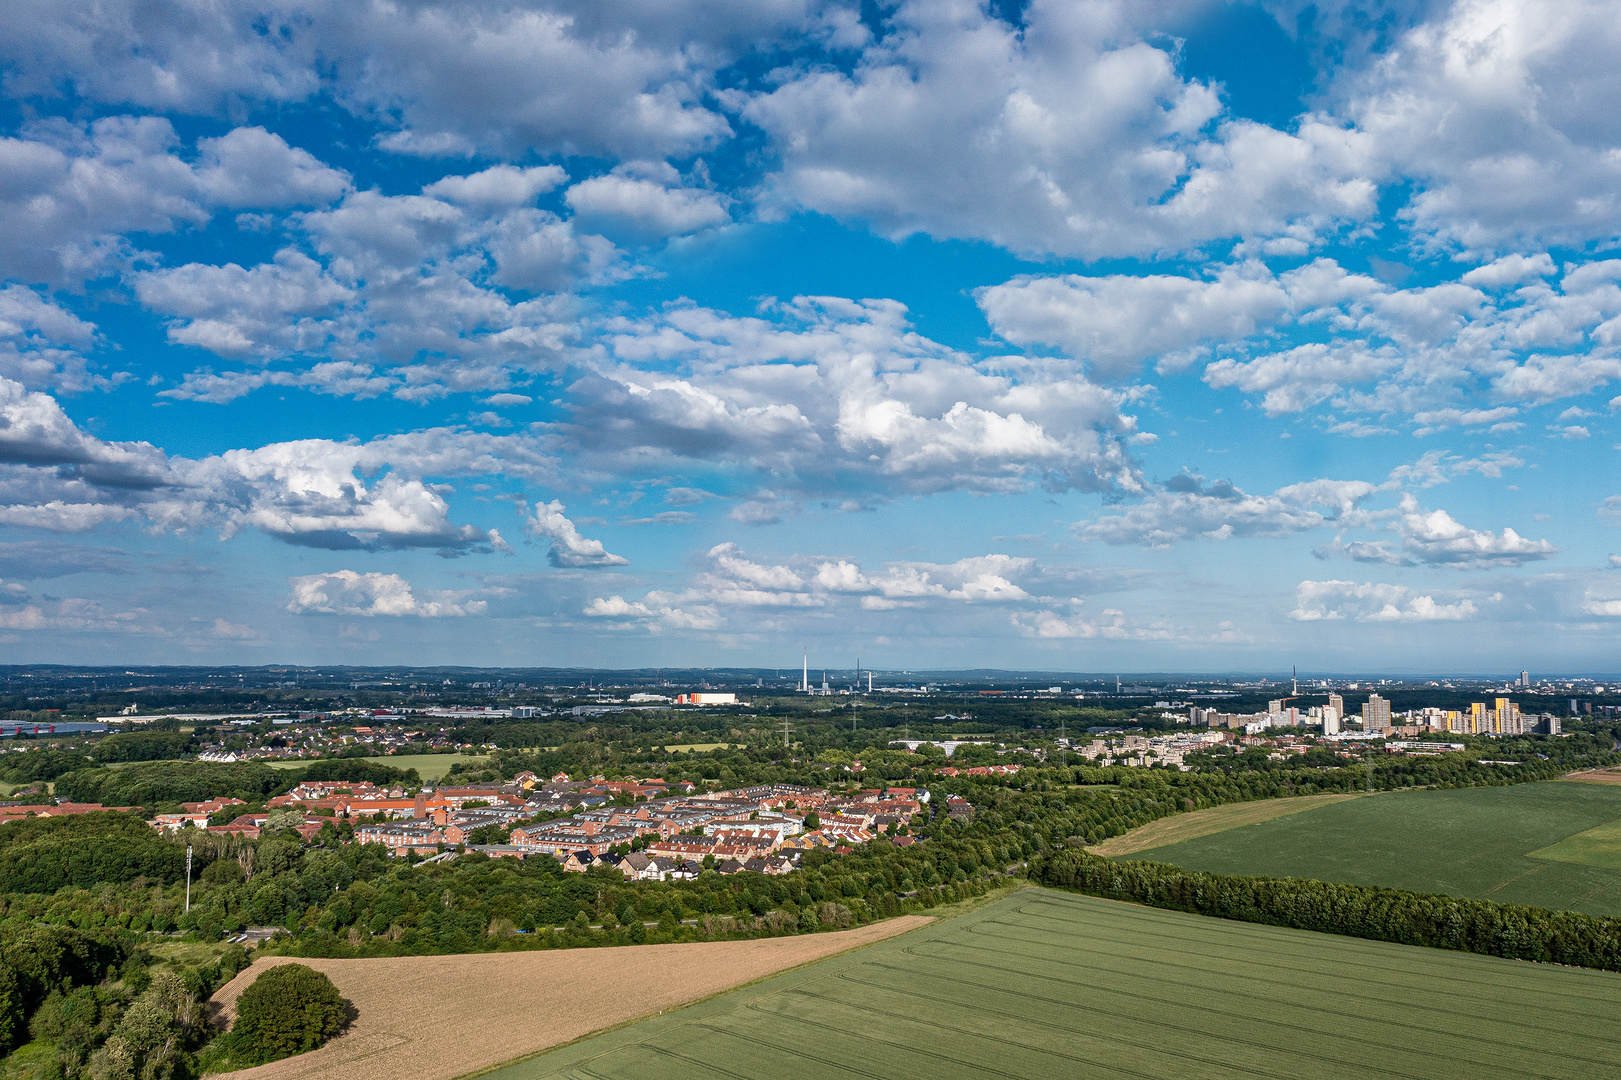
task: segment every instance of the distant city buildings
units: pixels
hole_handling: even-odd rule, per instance
[[[1389,701],[1374,692],[1362,706],[1362,719],[1364,731],[1370,732],[1391,730],[1391,713]]]
[[[1368,736],[1395,735],[1410,736],[1428,732],[1494,736],[1563,733],[1560,718],[1548,712],[1527,717],[1513,700],[1500,696],[1489,702],[1473,702],[1466,712],[1425,706],[1394,715],[1389,700],[1374,692],[1360,708],[1361,731]],[[1187,721],[1194,726],[1221,729],[1241,729],[1251,737],[1272,728],[1321,728],[1323,736],[1342,737],[1346,729],[1343,697],[1331,693],[1328,704],[1302,709],[1287,706],[1288,699],[1271,700],[1265,713],[1235,714],[1197,706],[1188,709]]]

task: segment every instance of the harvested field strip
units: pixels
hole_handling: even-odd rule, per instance
[[[1560,779],[1566,781],[1599,784],[1621,784],[1621,769],[1605,768],[1606,769],[1586,770],[1570,773]]]
[[[446,1080],[544,1050],[597,1031],[688,1003],[759,978],[927,925],[930,919],[913,915],[840,932],[749,941],[354,960],[270,957],[257,962],[218,991],[212,1000],[229,1016],[239,995],[266,967],[295,961],[327,973],[360,1013],[350,1032],[311,1053],[232,1074],[242,1080],[390,1080],[405,1075],[417,1080]]]
[[[1479,1076],[1556,1078],[1621,1074],[1621,1037],[1608,1021],[1621,1003],[1621,976],[1212,919],[1046,890],[1026,889],[978,911],[509,1066],[486,1080],[666,1077],[813,1078],[927,1075],[932,1078],[1109,1076],[1151,1080],[1392,1077],[1407,1080],[1471,1080]]]
[[[1090,849],[1095,854],[1107,857],[1131,854],[1161,846],[1198,838],[1364,796],[1360,794],[1334,794],[1271,799],[1225,805],[1171,816],[1154,821],[1119,836],[1113,837]]]

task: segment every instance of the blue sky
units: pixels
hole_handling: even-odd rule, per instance
[[[1621,22],[1601,3],[1023,3],[578,3],[19,2],[0,13],[0,657],[13,662],[693,665],[813,663],[1114,670],[1612,670],[1621,604],[1621,484],[1616,478],[1621,382]]]

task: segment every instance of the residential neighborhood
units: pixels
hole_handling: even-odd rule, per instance
[[[908,826],[929,800],[929,792],[907,787],[873,788],[840,795],[821,788],[776,784],[694,794],[692,785],[656,779],[572,780],[562,773],[545,780],[525,771],[509,782],[425,787],[414,793],[365,781],[306,781],[255,811],[232,813],[242,800],[226,798],[183,804],[181,812],[158,814],[150,824],[168,833],[190,828],[257,839],[273,818],[308,839],[347,823],[354,843],[382,845],[394,857],[438,858],[468,850],[510,858],[552,857],[572,872],[603,865],[616,867],[633,880],[683,880],[709,868],[725,874],[748,871],[780,875],[794,869],[804,851],[820,849],[845,852],[878,839],[905,847],[913,842]],[[958,817],[962,809],[952,804],[947,811]]]

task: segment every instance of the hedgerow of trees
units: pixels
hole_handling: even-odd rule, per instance
[[[1036,858],[1030,865],[1030,880],[1054,887],[1197,914],[1414,945],[1474,952],[1509,958],[1621,971],[1621,919],[1472,899],[1304,879],[1237,876],[1191,871],[1173,865],[1138,861],[1112,861],[1075,849]]]

